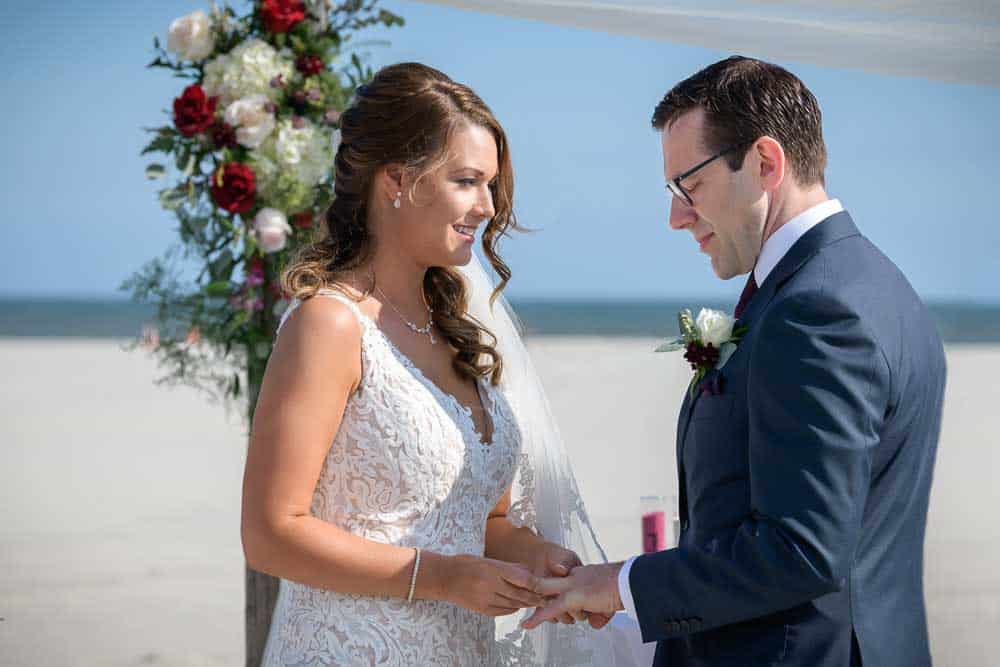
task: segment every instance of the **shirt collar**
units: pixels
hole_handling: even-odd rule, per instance
[[[762,285],[770,273],[796,242],[800,238],[813,227],[827,218],[844,210],[838,199],[831,199],[809,208],[786,223],[777,230],[765,241],[754,270],[754,276],[758,286]]]

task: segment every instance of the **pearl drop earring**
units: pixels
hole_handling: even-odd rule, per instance
[[[401,205],[401,192],[397,192],[395,200],[393,202],[393,207],[396,209],[400,209]]]

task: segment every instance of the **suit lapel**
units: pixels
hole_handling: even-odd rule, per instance
[[[681,455],[693,412],[701,393],[697,388],[693,392],[688,388],[686,388],[684,401],[680,415],[678,426],[678,441],[681,445],[678,448],[678,456]]]
[[[748,303],[742,316],[736,323],[736,328],[752,323],[757,315],[762,312],[781,286],[825,246],[839,240],[860,234],[847,212],[839,212],[825,219],[799,238],[775,267]],[[679,511],[682,522],[687,519],[685,470],[683,464],[683,452],[693,412],[702,392],[696,389],[693,395],[687,389],[678,419],[676,455],[679,486]]]
[[[677,433],[676,448],[678,483],[678,507],[679,517],[683,526],[687,521],[686,475],[683,463],[683,451],[687,433],[693,411],[701,392],[696,390],[692,396],[691,390],[685,389],[684,400],[679,415]]]
[[[823,220],[798,239],[770,273],[758,290],[749,301],[741,317],[736,324],[737,328],[753,322],[756,315],[762,312],[781,286],[825,246],[842,239],[860,234],[847,211],[841,211]]]

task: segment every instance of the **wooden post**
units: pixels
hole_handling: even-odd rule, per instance
[[[257,572],[246,565],[245,574],[245,591],[246,595],[245,616],[246,646],[246,667],[259,667],[263,658],[263,654],[278,593],[278,579],[269,575]]]
[[[245,563],[245,631],[246,667],[257,667],[261,664],[279,589],[279,580],[273,576],[253,570]],[[260,359],[257,355],[257,350],[249,346],[246,350],[247,369],[248,417],[251,425],[266,366],[267,359]],[[272,316],[273,301],[265,290],[265,329],[274,333],[278,325]]]

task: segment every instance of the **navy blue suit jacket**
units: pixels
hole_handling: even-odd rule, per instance
[[[903,275],[856,227],[847,213],[835,213],[800,238],[764,281],[736,325],[750,327],[723,371],[723,393],[696,392],[681,409],[677,439],[681,533],[677,548],[637,557],[630,572],[630,583],[644,641],[659,640],[655,664],[673,667],[766,665],[916,667],[930,664],[922,581],[925,524],[945,386],[945,361],[941,343],[928,312]]]

